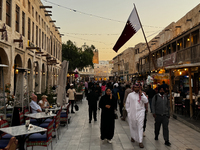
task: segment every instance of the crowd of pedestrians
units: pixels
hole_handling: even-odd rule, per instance
[[[150,111],[155,119],[155,124],[154,128],[155,134],[155,140],[158,140],[159,132],[162,124],[163,130],[163,134],[165,142],[164,145],[170,146],[171,144],[169,141],[169,131],[168,127],[170,115],[170,108],[169,101],[166,94],[168,89],[168,85],[163,82],[163,84],[159,86],[154,90],[151,85],[145,86],[140,83],[140,81],[136,81],[133,85],[117,82],[97,82],[91,81],[89,82],[85,81],[85,96],[88,101],[89,111],[89,123],[91,123],[93,115],[94,121],[97,121],[97,112],[98,108],[101,109],[101,120],[100,127],[101,137],[100,135],[101,140],[107,140],[108,143],[110,143],[114,135],[115,121],[118,117],[116,112],[119,111],[120,116],[119,118],[123,121],[127,120],[129,124],[131,137],[130,138],[131,142],[138,142],[140,148],[144,148],[143,141],[143,137],[145,137],[145,131],[147,119],[148,108],[150,108]]]

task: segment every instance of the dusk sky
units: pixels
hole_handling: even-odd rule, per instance
[[[137,44],[141,42],[145,42],[141,30],[134,35],[117,53],[112,50],[114,45],[118,39],[133,8],[133,3],[135,3],[138,13],[149,41],[152,38],[164,28],[172,22],[176,22],[181,18],[188,12],[200,3],[200,0],[42,0],[44,5],[49,5],[53,6],[52,13],[53,14],[52,19],[56,21],[56,26],[61,27],[60,32],[64,34],[62,40],[64,43],[69,40],[74,41],[79,48],[85,43],[88,45],[94,45],[99,51],[99,60],[110,60],[117,55],[129,47],[133,47]],[[61,6],[56,6],[47,2],[52,2],[59,5]],[[86,14],[92,14],[90,15],[84,15]],[[100,17],[93,17],[98,16]],[[107,18],[109,19],[102,19]]]

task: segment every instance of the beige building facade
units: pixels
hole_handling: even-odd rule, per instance
[[[124,71],[126,74],[125,63],[127,58],[132,65],[134,71],[130,70],[128,75],[132,77],[145,77],[149,74],[158,72],[165,67],[170,65],[181,64],[187,64],[196,63],[200,62],[199,58],[200,50],[199,46],[200,42],[200,4],[199,4],[179,20],[171,23],[166,27],[157,35],[148,42],[150,48],[151,54],[149,57],[149,51],[145,43],[140,43],[131,48],[125,50],[117,56],[113,58],[114,65],[113,66],[113,76],[118,79],[126,79],[124,76]],[[131,55],[126,55],[126,52],[130,54]],[[133,50],[134,54],[130,52]]]
[[[62,59],[62,42],[61,35],[58,30],[47,11],[51,11],[45,8],[40,0],[0,0],[0,26],[2,37],[0,40],[0,64],[5,64],[9,66],[7,69],[4,69],[5,84],[10,83],[11,85],[11,94],[13,94],[16,85],[17,75],[18,68],[29,68],[28,75],[27,74],[29,91],[33,91],[37,93],[41,93],[45,91],[46,87],[52,86],[57,84],[58,76]]]

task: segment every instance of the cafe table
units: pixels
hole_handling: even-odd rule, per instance
[[[26,117],[32,118],[37,120],[38,124],[36,125],[38,125],[42,124],[45,120],[49,118],[54,117],[57,115],[55,114],[46,113],[48,114],[44,113],[46,112],[42,112],[40,113],[35,113],[29,114],[25,114],[25,118]]]
[[[50,111],[57,111],[61,110],[61,107],[53,107],[48,109]],[[63,107],[62,105],[62,110],[67,110],[67,108],[69,104],[68,102],[67,105],[66,103]]]
[[[30,130],[27,129],[29,128],[24,125],[19,125],[21,126],[8,127],[4,128],[0,128],[1,133],[2,131],[1,135],[3,133],[11,134],[10,135],[17,138],[18,140],[19,146],[19,150],[25,150],[25,144],[26,140],[31,134],[38,133],[44,134],[47,130],[47,129],[33,125],[32,124],[33,128]]]

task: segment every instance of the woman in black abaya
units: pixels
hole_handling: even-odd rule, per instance
[[[110,87],[106,89],[106,94],[103,96],[102,97],[99,103],[99,107],[102,109],[101,114],[101,128],[100,126],[101,134],[101,140],[103,140],[107,139],[108,142],[111,143],[111,139],[112,139],[114,135],[115,121],[115,112],[114,112],[116,108],[116,104],[117,104],[114,99],[112,95]]]

